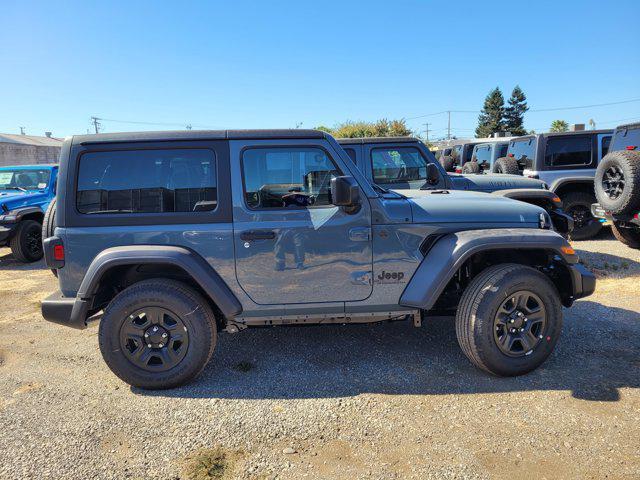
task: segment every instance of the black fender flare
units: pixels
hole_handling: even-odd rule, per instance
[[[423,259],[400,297],[399,305],[426,310],[431,309],[451,279],[467,259],[478,252],[492,250],[550,250],[556,253],[569,265],[575,265],[578,261],[577,255],[564,252],[561,247],[570,247],[565,239],[553,231],[540,229],[513,228],[501,229],[470,230],[446,234],[434,243]],[[582,292],[582,285],[574,285],[572,290]]]
[[[86,320],[88,312],[102,276],[113,267],[128,265],[149,264],[170,264],[181,268],[188,273],[217,306],[226,318],[232,318],[242,313],[242,305],[228,286],[211,265],[204,260],[200,255],[186,248],[178,246],[150,245],[138,245],[134,246],[119,246],[106,249],[97,255],[88,268],[77,292],[69,324],[78,328],[86,327]]]
[[[22,221],[23,217],[30,214],[36,213],[44,215],[43,211],[40,207],[36,206],[27,206],[23,207],[20,207],[10,210],[7,214],[16,216],[16,222]]]
[[[519,189],[514,189],[499,190],[491,193],[493,195],[505,197],[530,203],[530,200],[541,200],[555,208],[562,208],[562,202],[559,196],[552,191],[544,189],[526,188]]]

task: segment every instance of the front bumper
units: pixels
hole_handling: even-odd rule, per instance
[[[573,289],[572,301],[577,299],[586,297],[591,295],[594,293],[596,285],[596,279],[594,274],[581,264],[568,265],[572,281]]]
[[[89,301],[75,297],[64,297],[60,292],[56,292],[43,300],[41,304],[41,310],[43,318],[48,321],[62,325],[78,329],[83,329],[87,327],[86,320],[89,309]]]
[[[13,222],[0,222],[0,244],[3,244],[9,241],[15,229],[18,224]]]

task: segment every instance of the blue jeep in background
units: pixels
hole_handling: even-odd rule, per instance
[[[35,262],[43,257],[41,230],[44,218],[44,213],[55,195],[58,165],[34,165],[32,166],[14,166],[0,167],[0,245],[10,246],[15,259],[21,262]]]
[[[562,308],[595,291],[595,277],[578,263],[578,256],[564,238],[552,230],[548,212],[537,206],[491,194],[440,188],[391,192],[369,182],[333,137],[319,130],[288,130],[190,131],[84,135],[66,139],[62,148],[55,228],[43,245],[48,268],[57,269],[60,290],[41,302],[44,319],[74,328],[85,328],[89,319],[99,320],[99,348],[110,370],[129,384],[145,388],[170,388],[188,381],[200,373],[212,356],[219,331],[234,333],[249,327],[411,320],[416,327],[430,315],[456,315],[455,330],[462,350],[474,365],[498,376],[522,375],[540,366],[551,353],[562,329]],[[435,187],[445,181],[441,168],[433,163],[426,166],[425,183]]]

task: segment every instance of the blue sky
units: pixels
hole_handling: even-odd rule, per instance
[[[424,1],[310,2],[194,2],[130,1],[86,2],[14,2],[6,0],[0,9],[0,133],[17,133],[22,125],[30,135],[49,130],[60,136],[87,132],[91,115],[116,120],[167,123],[161,126],[103,121],[104,131],[173,129],[189,123],[196,128],[265,128],[330,125],[349,119],[407,118],[411,127],[422,130],[424,121],[431,123],[432,137],[445,135],[446,115],[411,118],[445,110],[479,110],[489,89],[499,85],[507,96],[516,83],[525,90],[532,110],[640,99],[640,31],[633,23],[640,15],[639,1],[618,1],[608,5],[597,1],[565,2],[428,2]],[[542,131],[556,118],[585,123],[592,117],[600,127],[612,127],[629,119],[640,119],[640,101],[616,105],[554,112],[528,112],[525,126]],[[477,123],[476,113],[452,113],[453,134],[469,136]]]

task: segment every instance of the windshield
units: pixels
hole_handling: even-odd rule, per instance
[[[50,177],[50,170],[46,169],[41,170],[27,169],[4,169],[0,171],[0,190],[39,190],[46,189],[49,183]]]

